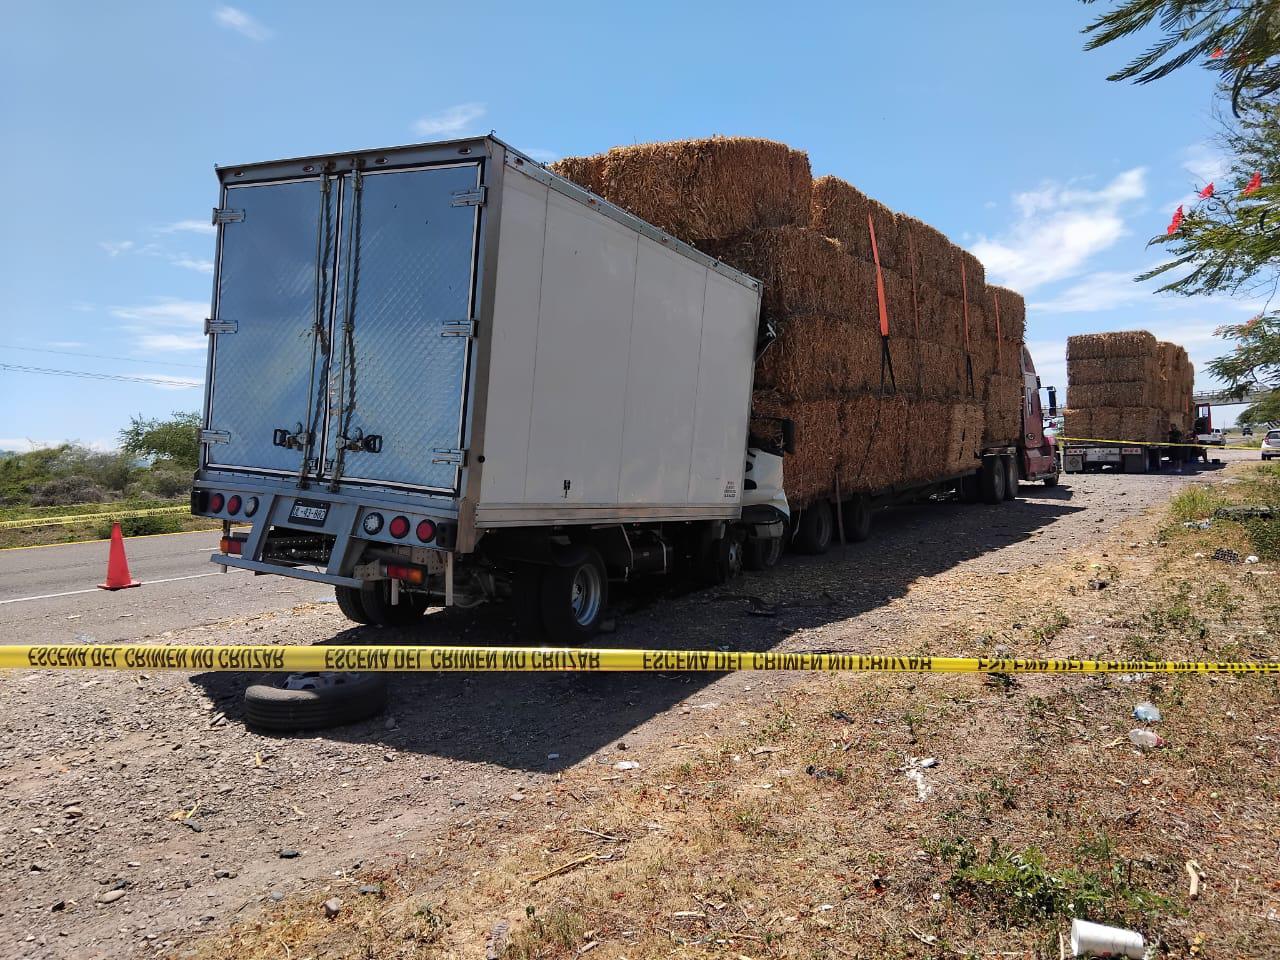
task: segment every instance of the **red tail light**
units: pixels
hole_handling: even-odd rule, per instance
[[[397,516],[389,524],[388,531],[392,537],[399,539],[404,537],[408,534],[410,527],[410,522],[405,516]]]
[[[388,564],[387,569],[387,574],[390,578],[410,583],[416,585],[420,585],[425,581],[426,573],[422,568]]]
[[[232,495],[227,502],[227,509],[230,514],[234,515],[239,513],[242,505],[242,498],[238,495]]]
[[[416,532],[417,538],[423,542],[429,542],[435,536],[436,530],[435,524],[430,520],[423,520],[417,525]]]
[[[213,512],[219,512],[224,508],[225,498],[221,493],[212,493],[209,499],[209,509]]]

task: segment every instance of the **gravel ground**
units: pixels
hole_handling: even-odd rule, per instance
[[[736,714],[791,682],[785,675],[693,678],[657,675],[419,675],[396,678],[387,715],[308,738],[275,738],[248,732],[239,718],[245,675],[67,673],[12,674],[0,678],[0,882],[8,893],[0,907],[0,957],[113,957],[167,955],[203,931],[320,883],[341,884],[360,867],[433,854],[442,835],[471,819],[511,816],[512,799],[542,789],[569,765],[602,764],[734,726]],[[638,591],[615,597],[616,628],[603,642],[624,647],[863,649],[940,612],[982,618],[982,594],[947,589],[949,582],[1039,566],[1109,535],[1119,523],[1168,498],[1192,476],[1073,476],[1056,489],[1024,484],[1022,500],[996,507],[935,504],[878,514],[872,540],[816,558],[787,557],[775,572],[747,576],[723,591]],[[350,629],[333,604],[302,604],[289,609],[135,638],[173,643],[510,642],[511,632],[500,611],[432,613],[415,632]]]

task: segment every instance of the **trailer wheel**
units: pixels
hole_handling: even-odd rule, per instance
[[[1060,477],[1057,473],[1043,478],[1043,485],[1046,487],[1054,487],[1058,486]]]
[[[427,609],[427,601],[425,597],[402,590],[399,597],[399,603],[391,604],[391,585],[389,580],[365,581],[361,589],[361,601],[368,618],[368,623],[383,627],[402,627],[411,625],[420,619]]]
[[[744,566],[747,570],[758,571],[769,569],[777,565],[783,552],[783,537],[764,539],[749,539],[745,545],[743,559]]]
[[[708,585],[715,586],[724,584],[741,575],[745,565],[745,544],[741,538],[726,530],[726,535],[706,542],[698,559],[698,571],[700,579]]]
[[[869,538],[872,524],[872,511],[868,498],[864,495],[857,495],[848,500],[843,506],[844,533],[846,540],[854,542],[863,542]]]
[[[830,502],[823,500],[818,500],[802,511],[798,520],[793,545],[797,552],[814,555],[824,554],[829,549],[834,533],[834,522]]]
[[[1002,459],[1005,471],[1005,500],[1013,500],[1018,497],[1020,476],[1016,456],[1003,456]]]
[[[592,547],[577,545],[566,550],[560,557],[557,565],[545,568],[541,583],[541,620],[551,640],[574,644],[588,641],[597,631],[608,601],[608,584],[605,566],[599,552]]]
[[[1006,474],[1002,460],[999,456],[990,455],[983,458],[980,474],[981,493],[983,502],[990,504],[1002,503],[1005,498],[1005,482]]]
[[[343,586],[335,586],[335,592],[336,602],[343,615],[349,620],[355,623],[365,625],[370,623],[369,615],[364,606],[361,589]]]
[[[521,639],[530,643],[543,643],[546,639],[546,629],[542,619],[541,605],[543,580],[546,568],[538,564],[526,563],[517,565],[512,574],[510,599],[517,632]]]
[[[319,729],[343,725],[366,719],[382,711],[386,705],[388,693],[388,677],[378,673],[341,673],[315,672],[292,674],[276,678],[269,682],[249,686],[244,693],[245,718],[248,725],[259,730],[285,732]]]

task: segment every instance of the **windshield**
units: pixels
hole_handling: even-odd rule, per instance
[[[1266,438],[1268,440],[1280,440],[1280,430],[1272,430],[1267,433]]]

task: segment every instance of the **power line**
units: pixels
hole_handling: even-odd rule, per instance
[[[188,383],[176,378],[166,379],[91,372],[27,366],[0,362],[0,368],[19,372],[84,378],[88,379],[120,381],[155,384],[173,387],[185,388],[202,386],[202,382]]]
[[[0,344],[0,349],[7,349],[56,354],[89,358],[115,360],[132,363],[145,363],[169,366],[175,366],[204,369],[205,364],[197,364],[134,358],[43,348],[36,348],[5,344]]]

